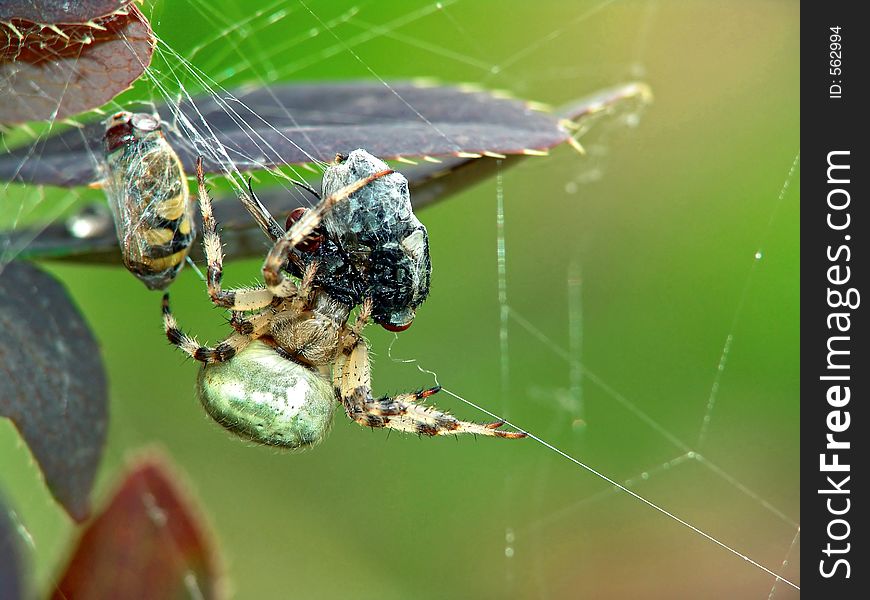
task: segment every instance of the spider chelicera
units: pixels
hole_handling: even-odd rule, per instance
[[[265,287],[221,289],[223,252],[204,179],[201,158],[197,162],[198,195],[204,225],[203,242],[208,264],[207,286],[213,304],[234,312],[231,322],[235,332],[214,347],[200,346],[195,339],[181,332],[169,308],[168,294],[163,297],[163,323],[169,341],[203,364],[198,376],[197,395],[209,414],[231,432],[258,443],[293,448],[309,447],[322,439],[329,428],[337,399],[350,419],[363,426],[385,428],[431,436],[467,433],[520,439],[525,433],[501,431],[502,422],[483,424],[463,421],[419,401],[439,391],[440,387],[380,398],[372,397],[369,352],[362,332],[370,319],[392,331],[407,329],[428,293],[430,268],[427,230],[412,213],[406,178],[363,150],[356,150],[346,157],[340,155],[324,174],[323,197],[313,209],[292,212],[285,231],[251,193],[244,203],[273,244],[262,266]],[[347,321],[356,305],[361,307],[352,325]]]

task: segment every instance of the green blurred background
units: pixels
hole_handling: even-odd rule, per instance
[[[617,481],[634,480],[633,490],[777,572],[798,581],[799,538],[784,566],[799,520],[799,165],[779,198],[799,149],[799,5],[795,2],[504,2],[461,0],[454,3],[306,1],[308,8],[333,26],[340,45],[302,4],[244,0],[145,3],[161,40],[183,56],[206,40],[193,63],[226,86],[264,80],[434,77],[443,81],[476,82],[557,106],[603,87],[639,78],[652,86],[656,99],[636,127],[614,126],[585,142],[607,157],[585,159],[566,146],[504,172],[501,189],[494,179],[420,212],[431,236],[433,291],[412,329],[399,337],[371,328],[375,393],[391,393],[433,384],[432,376],[399,359],[415,359],[446,388],[512,421]],[[192,395],[196,367],[167,345],[161,331],[158,298],[122,269],[45,264],[70,290],[101,341],[111,383],[111,418],[108,444],[94,497],[99,505],[130,454],[145,446],[160,445],[186,475],[224,557],[228,588],[237,598],[767,598],[774,578],[620,491],[533,440],[421,439],[360,429],[339,414],[328,441],[306,454],[284,454],[239,442],[208,420]],[[44,490],[38,470],[9,422],[0,422],[0,484],[34,541],[25,553],[35,576],[35,590],[44,590],[63,563],[76,530]],[[174,309],[183,327],[212,342],[226,334],[223,314],[211,308],[196,275],[187,268],[172,289]],[[507,304],[542,334],[537,337],[511,318],[506,357],[500,352],[496,212],[498,189],[504,194]],[[260,260],[227,261],[227,283],[244,286],[258,278]],[[585,373],[578,390],[563,355],[580,336]],[[486,416],[442,393],[436,404],[470,420],[488,420]],[[711,391],[718,380],[718,395],[703,445],[698,440]],[[698,451],[727,476],[686,455],[675,439]],[[146,84],[139,84],[129,97],[156,97]],[[730,353],[717,381],[717,367],[730,335]],[[774,596],[791,598],[795,592],[780,582]],[[509,378],[503,383],[502,358],[509,362]]]

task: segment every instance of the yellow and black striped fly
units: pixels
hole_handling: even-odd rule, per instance
[[[181,161],[164,136],[159,118],[143,113],[119,112],[108,119],[104,139],[105,163],[105,176],[102,182],[114,219],[123,261],[127,269],[151,289],[165,289],[172,282],[184,263],[195,236],[193,209],[185,174]]]

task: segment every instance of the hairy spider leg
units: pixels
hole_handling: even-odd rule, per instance
[[[360,338],[353,346],[338,357],[333,373],[333,384],[336,395],[341,401],[349,418],[363,426],[394,429],[405,432],[428,436],[470,434],[516,439],[526,437],[525,433],[498,430],[505,422],[482,424],[458,420],[452,415],[442,412],[435,407],[423,405],[417,402],[439,392],[440,386],[413,393],[402,394],[392,397],[387,396],[377,399],[372,398],[369,352],[364,339]]]
[[[247,211],[252,217],[269,240],[273,243],[285,233],[283,227],[278,223],[261,202],[254,192],[252,187],[251,178],[247,180],[248,194],[242,192],[239,197],[242,204]]]
[[[248,194],[241,193],[239,197],[243,206],[252,217],[269,240],[273,243],[277,241],[285,232],[284,228],[277,222],[258,198],[252,187],[252,181],[250,177],[247,182]],[[290,179],[291,183],[307,191],[316,197],[318,201],[321,200],[320,194],[313,188],[306,183],[295,179]]]
[[[250,335],[257,331],[268,329],[270,321],[276,312],[271,306],[258,312],[246,314],[241,312],[233,312],[229,322],[230,326],[237,332],[244,335]]]
[[[305,212],[297,222],[276,241],[265,260],[262,269],[264,280],[269,291],[276,297],[288,297],[296,292],[296,284],[282,272],[282,267],[289,253],[320,225],[322,218],[334,205],[350,196],[375,180],[393,173],[393,169],[387,169],[375,173],[346,186],[323,199],[313,208]]]
[[[195,338],[189,336],[179,329],[176,321],[170,310],[169,299],[169,293],[163,295],[162,308],[164,331],[169,342],[176,346],[193,358],[204,363],[214,363],[228,361],[252,341],[251,335],[234,332],[220,343],[213,347],[200,345]]]
[[[211,200],[204,179],[202,160],[201,156],[197,158],[196,168],[198,187],[198,196],[203,222],[203,245],[208,263],[207,276],[208,293],[213,303],[217,306],[234,311],[251,311],[261,309],[270,305],[276,296],[271,291],[265,288],[241,288],[223,291],[221,285],[223,269],[222,262],[224,257],[221,240],[217,231],[217,226],[212,209]],[[293,281],[288,281],[286,297],[295,293],[297,289]]]

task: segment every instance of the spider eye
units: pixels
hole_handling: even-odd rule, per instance
[[[320,245],[325,237],[322,234],[316,231],[307,237],[295,247],[304,253],[313,253]],[[290,212],[286,220],[285,229],[288,230],[304,215],[307,209],[300,207]]]

